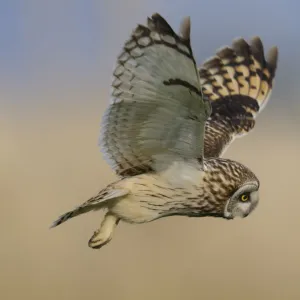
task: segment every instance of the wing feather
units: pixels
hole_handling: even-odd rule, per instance
[[[239,137],[244,135],[251,131],[255,124],[255,118],[262,110],[266,104],[270,96],[277,66],[278,56],[278,51],[277,47],[271,48],[268,53],[267,60],[265,57],[263,43],[259,37],[254,37],[249,44],[245,40],[241,38],[234,41],[231,47],[225,47],[217,51],[216,55],[205,62],[199,69],[200,81],[203,88],[203,93],[210,99],[212,106],[212,113],[206,124],[204,157],[217,157],[223,154],[226,148],[235,137]]]
[[[149,171],[159,164],[157,160],[168,155],[173,158],[186,159],[202,157],[204,145],[204,133],[205,123],[211,111],[210,102],[203,100],[200,85],[200,79],[191,48],[189,35],[190,29],[189,18],[182,23],[181,36],[177,35],[166,21],[159,14],[154,14],[148,21],[147,26],[138,25],[125,45],[117,61],[117,65],[114,71],[112,102],[105,113],[101,137],[101,147],[108,161],[117,174],[124,176],[130,176]]]

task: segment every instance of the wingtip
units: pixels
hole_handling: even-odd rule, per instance
[[[157,30],[161,32],[169,33],[169,32],[174,34],[174,32],[172,28],[169,24],[164,17],[163,17],[158,13],[153,13],[150,18],[148,18],[147,24],[148,22],[148,27],[152,30]]]
[[[163,18],[160,14],[156,12],[157,13],[153,13],[151,16],[151,18],[155,18],[153,19],[158,18]]]
[[[251,38],[250,43],[252,51],[257,55],[261,55],[260,56],[264,54],[264,48],[261,38],[259,36],[255,36]]]
[[[249,46],[246,40],[244,40],[246,39],[242,37],[238,37],[234,39],[233,39],[232,43],[232,47],[235,49],[236,48],[241,49],[239,48],[244,48]]]
[[[247,43],[245,39],[243,37],[239,36],[235,38],[232,40],[232,45],[243,43],[243,44],[246,43]]]
[[[276,46],[274,46],[270,48],[266,56],[266,60],[268,67],[272,74],[273,77],[277,68],[278,58],[278,47]],[[254,36],[251,40],[251,47],[256,53],[257,55],[259,52],[262,57],[264,54],[264,48],[263,43],[260,37],[258,36]]]
[[[186,40],[189,40],[190,38],[191,27],[191,23],[190,16],[187,16],[182,19],[179,32],[182,38]]]
[[[253,36],[250,40],[251,44],[254,45],[258,46],[260,48],[264,47],[263,46],[262,40],[260,36]]]
[[[268,63],[276,68],[277,67],[278,57],[278,47],[276,46],[274,46],[270,48],[267,55],[267,61]]]
[[[257,36],[252,36],[251,41],[254,43],[262,43],[260,36],[256,35]]]

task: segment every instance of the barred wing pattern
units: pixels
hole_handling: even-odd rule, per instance
[[[250,45],[243,39],[238,39],[233,42],[232,47],[226,47],[218,51],[214,57],[206,61],[199,70],[203,92],[210,100],[212,105],[212,113],[206,124],[204,157],[217,157],[223,154],[227,146],[237,137],[247,134],[254,126],[256,117],[266,104],[270,96],[277,66],[278,55],[278,51],[276,47],[270,49],[267,56],[267,61],[265,58],[263,45],[260,37],[254,37],[251,41]]]
[[[105,114],[101,137],[101,147],[108,161],[119,176],[133,176],[153,169],[154,165],[170,162],[174,159],[189,159],[202,157],[204,145],[204,133],[205,123],[211,112],[210,101],[204,101],[201,92],[199,74],[195,62],[190,44],[190,23],[188,18],[182,23],[180,36],[175,33],[167,22],[159,14],[155,14],[148,20],[147,27],[139,24],[123,47],[123,51],[118,58],[114,73],[112,101]]]

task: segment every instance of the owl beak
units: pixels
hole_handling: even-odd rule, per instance
[[[244,215],[244,219],[245,218],[250,214],[250,211],[248,212]]]
[[[255,203],[249,208],[251,209],[247,210],[249,211],[244,214],[244,218],[247,218],[245,217],[249,216],[250,213],[254,211],[257,206],[257,203]]]

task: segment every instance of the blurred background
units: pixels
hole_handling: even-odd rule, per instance
[[[299,0],[212,1],[122,0],[38,0],[0,0],[0,197],[1,233],[0,256],[0,299],[6,299],[122,299],[127,300],[144,299],[244,299],[300,299],[300,235],[299,158],[300,142],[299,138],[300,40]],[[87,242],[101,222],[102,213],[92,213],[73,219],[60,227],[49,230],[49,225],[61,214],[84,201],[116,178],[103,158],[97,145],[101,117],[109,99],[112,68],[123,44],[137,23],[142,23],[154,12],[160,12],[176,30],[183,16],[190,15],[192,22],[192,43],[198,64],[214,54],[215,50],[241,36],[248,39],[255,35],[261,36],[267,49],[278,44],[280,57],[275,86],[270,102],[258,120],[255,130],[246,138],[239,140],[227,151],[226,156],[243,162],[255,172],[261,181],[261,201],[258,209],[247,219],[228,222],[224,220],[175,217],[137,226],[120,223],[110,244],[98,251],[89,248]]]

